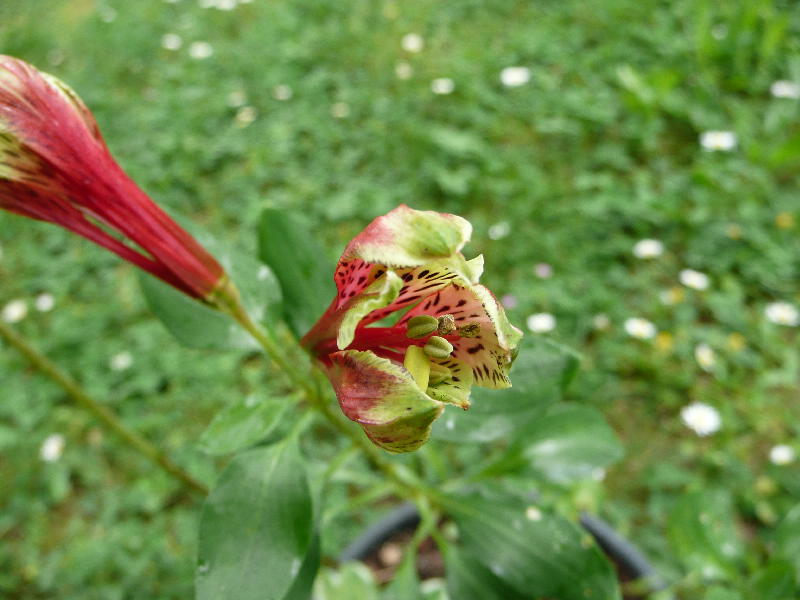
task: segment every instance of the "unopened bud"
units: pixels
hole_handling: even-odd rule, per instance
[[[438,322],[437,333],[441,336],[448,335],[456,331],[455,318],[450,314],[445,314],[438,317]]]
[[[437,331],[439,325],[439,321],[437,318],[430,315],[417,315],[408,320],[407,327],[407,337],[413,339],[423,338]]]
[[[448,357],[453,351],[453,347],[451,343],[444,338],[437,336],[432,336],[423,347],[424,353],[433,358],[444,359]]]
[[[477,337],[480,333],[481,329],[479,323],[470,323],[458,328],[458,333],[461,337],[470,338]]]
[[[435,363],[431,363],[430,366],[429,380],[428,385],[436,385],[451,378],[452,375],[450,369],[442,365]]]

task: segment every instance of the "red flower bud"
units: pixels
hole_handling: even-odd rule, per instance
[[[16,58],[0,55],[0,208],[31,218],[60,225],[104,247],[190,296],[214,305],[227,305],[235,298],[235,291],[229,283],[223,268],[197,241],[166,214],[126,175],[110,154],[91,113],[76,94],[63,82]],[[121,239],[108,232],[117,232]]]

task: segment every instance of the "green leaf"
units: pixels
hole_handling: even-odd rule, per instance
[[[307,600],[310,598],[312,589],[320,566],[321,551],[320,538],[318,533],[315,534],[309,547],[308,553],[305,558],[298,574],[293,584],[282,600]]]
[[[521,455],[525,464],[542,476],[556,483],[567,483],[591,477],[597,469],[604,468],[620,459],[623,454],[623,446],[600,412],[593,408],[574,404],[562,403],[551,407],[545,415],[525,430],[525,440],[521,447]]]
[[[579,361],[578,356],[573,350],[540,337],[526,336],[521,343],[518,357],[511,371],[512,388],[505,390],[489,390],[473,386],[471,398],[472,406],[468,411],[449,410],[433,425],[432,438],[458,442],[487,442],[501,438],[512,438],[524,431],[534,422],[555,402],[560,399],[563,392],[577,371]]]
[[[259,397],[252,395],[236,400],[217,414],[199,439],[199,445],[207,454],[218,455],[229,454],[248,447],[268,437],[280,423],[283,416],[289,407],[296,405],[293,397]]]
[[[371,571],[361,562],[349,562],[340,566],[338,570],[324,569],[320,574],[315,584],[313,598],[317,600],[379,600],[379,591]]]
[[[173,335],[184,345],[193,348],[234,349],[254,349],[258,347],[249,335],[230,317],[208,307],[142,271],[140,278],[141,286],[147,302],[151,309]],[[195,236],[220,262],[239,289],[244,306],[255,321],[267,321],[275,318],[281,301],[279,284],[270,269],[251,256],[234,250],[206,235]]]
[[[702,600],[744,600],[740,592],[726,587],[718,586],[714,586],[706,589],[704,595],[702,596]],[[760,597],[759,600],[763,600]]]
[[[416,570],[416,563],[417,553],[414,548],[407,546],[401,563],[395,573],[391,582],[384,591],[382,598],[384,600],[419,600],[423,597],[420,591],[420,584]]]
[[[465,556],[461,550],[454,546],[449,546],[446,555],[446,563],[447,585],[450,597],[454,599],[463,598],[472,598],[484,600],[525,600],[530,597],[518,592],[480,563]]]
[[[307,226],[292,215],[283,210],[268,208],[262,212],[258,233],[260,259],[272,269],[280,284],[284,299],[285,316],[298,335],[305,333],[322,314],[335,295],[335,288],[333,284],[334,264],[326,259],[326,253]]]
[[[775,555],[788,561],[793,565],[798,578],[800,580],[800,503],[788,511],[783,519],[776,527],[773,535],[775,550]]]
[[[589,535],[573,524],[559,516],[546,514],[539,510],[532,516],[524,506],[513,498],[488,500],[478,495],[446,501],[445,508],[457,523],[461,545],[465,556],[477,563],[525,597],[534,598],[556,598],[560,600],[612,600],[621,598],[617,577],[611,564],[593,543]],[[473,584],[485,585],[485,580],[481,579]]]
[[[700,573],[706,578],[738,575],[742,550],[742,542],[736,529],[735,511],[731,494],[726,490],[704,490],[683,494],[671,511],[668,521],[667,533],[676,555],[680,558],[687,567]]]
[[[749,578],[747,597],[762,600],[785,600],[791,598],[797,598],[800,591],[797,586],[797,582],[792,564],[787,561],[779,560],[773,560]]]
[[[304,466],[296,442],[292,440],[277,445],[250,450],[235,457],[221,475],[218,484],[204,503],[200,523],[198,566],[196,578],[196,599],[201,600],[217,600],[221,598],[235,598],[239,600],[281,600],[288,592],[300,573],[312,542],[314,525],[311,497]]]
[[[255,349],[257,346],[250,336],[229,317],[190,298],[179,291],[151,276],[142,272],[140,276],[140,283],[147,302],[151,309],[175,338],[185,346],[193,348],[238,349]]]

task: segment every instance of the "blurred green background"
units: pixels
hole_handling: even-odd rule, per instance
[[[687,598],[747,599],[746,585],[761,577],[789,581],[800,572],[800,462],[800,349],[796,313],[800,298],[800,125],[800,5],[776,0],[579,1],[281,0],[7,0],[0,4],[0,52],[23,58],[69,82],[93,110],[117,160],[150,195],[170,211],[246,251],[254,248],[257,217],[266,205],[290,209],[306,217],[333,260],[346,241],[375,216],[401,204],[462,214],[476,227],[469,253],[486,253],[486,282],[506,303],[513,322],[579,349],[585,361],[568,398],[600,408],[624,441],[627,456],[595,486],[571,489],[574,503],[598,511],[644,550]],[[0,596],[11,598],[184,598],[190,596],[198,505],[165,476],[104,431],[4,343],[0,348]],[[0,213],[0,307],[8,320],[139,430],[202,478],[211,481],[218,466],[198,449],[195,441],[219,407],[264,388],[263,363],[247,352],[215,353],[182,349],[145,307],[134,268],[63,230]],[[330,546],[346,542],[359,528],[355,525]]]

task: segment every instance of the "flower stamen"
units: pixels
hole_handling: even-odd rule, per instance
[[[442,359],[448,358],[453,351],[453,347],[451,343],[443,337],[435,336],[431,336],[423,348],[424,353],[433,358]]]

